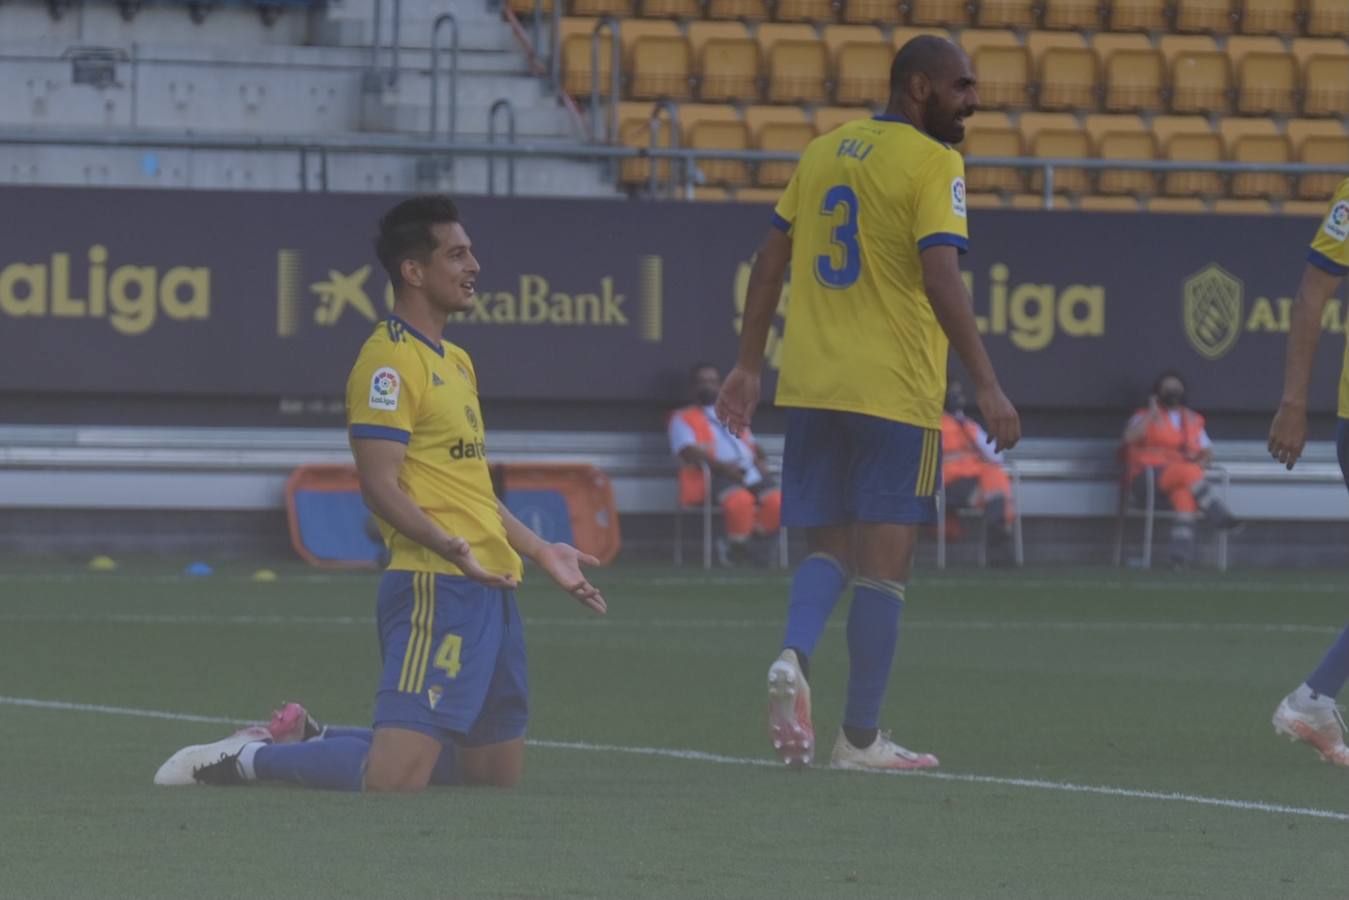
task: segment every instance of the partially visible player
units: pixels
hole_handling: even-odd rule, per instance
[[[793,576],[783,650],[769,670],[770,726],[777,755],[791,767],[805,766],[815,753],[808,675],[809,661],[831,612],[850,581],[854,587],[847,628],[850,672],[843,723],[830,762],[841,768],[898,769],[936,766],[936,756],[907,750],[879,732],[879,716],[897,644],[899,622],[919,524],[933,521],[941,467],[941,428],[949,339],[976,385],[976,399],[997,449],[1013,446],[1021,436],[1018,414],[1002,391],[979,335],[957,260],[968,244],[962,157],[949,145],[960,142],[977,102],[974,74],[966,54],[946,39],[922,35],[904,44],[893,61],[886,114],[846,124],[810,143],[779,203],[752,268],[737,365],[723,385],[716,412],[734,431],[748,426],[759,398],[765,344],[789,263],[792,290],[776,402],[788,408],[783,473],[783,525],[804,529],[811,554]]]
[[[1324,307],[1349,273],[1349,178],[1339,185],[1326,216],[1313,239],[1295,300],[1287,347],[1283,395],[1271,427],[1268,447],[1272,456],[1291,470],[1303,452],[1307,436],[1307,399],[1312,366],[1321,331]],[[1312,745],[1325,760],[1349,768],[1349,750],[1343,740],[1344,724],[1335,700],[1349,678],[1349,626],[1345,628],[1304,683],[1282,700],[1272,717],[1276,732]],[[1342,473],[1349,486],[1349,348],[1347,344],[1338,393],[1337,454]]]
[[[447,197],[429,196],[404,200],[382,219],[375,249],[396,290],[393,315],[377,326],[361,350],[346,386],[349,435],[364,499],[377,518],[391,557],[380,583],[377,611],[383,671],[376,698],[373,729],[329,729],[322,739],[283,743],[277,733],[294,736],[296,713],[261,732],[245,729],[216,744],[185,748],[163,765],[155,779],[160,784],[238,784],[255,781],[280,781],[340,790],[419,790],[431,783],[516,784],[522,772],[528,697],[524,637],[514,595],[524,554],[576,599],[599,614],[607,610],[603,596],[582,575],[579,565],[599,562],[567,544],[545,542],[517,520],[495,496],[486,457],[476,375],[468,353],[440,337],[451,313],[472,308],[479,267],[456,208]]]

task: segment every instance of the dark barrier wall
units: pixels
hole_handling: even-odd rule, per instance
[[[79,392],[291,396],[339,396],[355,351],[391,301],[387,279],[370,251],[376,220],[398,197],[376,196],[7,188],[0,190],[0,378],[5,393]],[[972,250],[963,260],[979,319],[1010,395],[1026,409],[1105,408],[1136,403],[1159,368],[1176,367],[1189,377],[1192,397],[1207,410],[1268,411],[1277,401],[1292,296],[1317,222],[1306,219],[973,211]],[[730,205],[474,198],[460,202],[481,266],[478,307],[446,332],[474,355],[487,397],[534,400],[583,397],[603,401],[670,399],[681,394],[683,374],[696,359],[731,364],[749,261],[767,225],[768,208]],[[1316,408],[1332,408],[1342,348],[1345,309],[1337,300],[1328,312],[1312,393]]]

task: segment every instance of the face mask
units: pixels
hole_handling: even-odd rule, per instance
[[[1163,405],[1170,408],[1174,408],[1182,405],[1184,400],[1184,392],[1177,390],[1170,390],[1162,393],[1159,399]]]
[[[697,401],[700,406],[705,406],[713,404],[716,400],[718,395],[718,391],[707,388],[698,388],[695,395]]]

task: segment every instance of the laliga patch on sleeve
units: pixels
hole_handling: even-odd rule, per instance
[[[966,207],[966,194],[965,183],[963,177],[956,177],[951,184],[952,208],[953,213],[961,218],[965,218],[967,214]]]
[[[1349,201],[1340,201],[1333,206],[1325,221],[1323,228],[1326,234],[1338,241],[1345,242],[1349,237]]]
[[[369,398],[369,408],[382,411],[393,411],[397,409],[401,384],[400,376],[395,369],[388,367],[382,367],[373,373]]]

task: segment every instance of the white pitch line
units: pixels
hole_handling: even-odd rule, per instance
[[[909,619],[902,625],[906,629],[959,631],[1024,631],[1201,633],[1205,632],[1328,635],[1340,633],[1340,627],[1289,623],[1221,623],[1146,621],[1134,622],[1106,621],[1010,620],[931,620]],[[43,624],[83,623],[88,624],[290,626],[371,627],[376,619],[368,616],[316,616],[271,614],[251,615],[120,613],[0,613],[0,622]],[[776,619],[654,619],[525,617],[526,626],[543,628],[549,627],[659,629],[780,629],[783,621]],[[832,622],[826,628],[845,629],[845,622]]]
[[[1244,811],[1279,814],[1349,822],[1349,813],[1322,809],[1281,804],[1210,797],[1179,792],[1167,792],[1043,780],[942,772],[912,771],[889,773],[895,776],[1020,788],[1065,793],[1184,803]],[[778,768],[780,764],[766,759],[738,757],[693,750],[531,739],[526,743],[537,748],[642,756],[727,765]],[[236,725],[250,724],[247,720],[122,707],[0,696],[0,705],[202,723]]]

